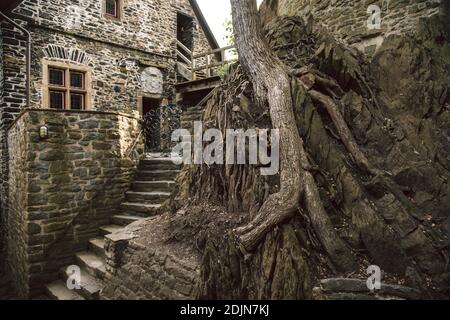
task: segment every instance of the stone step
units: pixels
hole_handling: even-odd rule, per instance
[[[180,171],[178,170],[159,170],[143,171],[139,170],[136,174],[136,181],[151,181],[170,180],[174,180]]]
[[[144,159],[140,160],[140,164],[163,164],[172,163],[173,165],[173,161],[171,157],[151,157]]]
[[[202,106],[191,106],[193,107],[189,106],[191,107],[187,107],[183,109],[183,115],[185,112],[200,111],[201,111],[205,108]]]
[[[106,258],[106,254],[105,252],[104,245],[105,243],[104,238],[97,238],[89,240],[89,250],[93,252],[103,258]]]
[[[83,297],[74,290],[69,290],[67,287],[66,283],[60,280],[57,280],[45,286],[45,290],[50,297],[51,299],[60,300],[85,300]]]
[[[137,192],[150,192],[157,191],[166,192],[170,192],[175,185],[175,181],[167,180],[163,180],[165,181],[136,181],[132,182],[132,191]]]
[[[173,163],[174,162],[158,163],[142,163],[142,160],[138,165],[137,169],[140,170],[144,171],[155,170],[180,170],[181,166]]]
[[[189,122],[200,121],[202,117],[202,114],[200,112],[196,112],[198,113],[184,114],[181,118],[181,122]]]
[[[104,279],[106,274],[106,264],[104,259],[92,252],[84,251],[86,252],[80,252],[76,254],[76,259],[79,264],[80,268],[84,268],[89,274],[100,279]]]
[[[126,226],[142,219],[142,217],[130,215],[114,215],[111,220],[113,224],[122,226]]]
[[[157,201],[162,202],[169,198],[171,194],[168,192],[152,191],[154,192],[136,192],[130,191],[126,193],[126,198],[127,202],[135,202],[133,203],[142,202]]]
[[[127,202],[121,204],[121,210],[128,213],[134,214],[145,217],[157,215],[159,213],[159,209],[162,207],[161,204],[153,204],[135,203],[131,203]]]
[[[201,117],[202,113],[203,113],[203,109],[201,108],[197,109],[188,109],[187,111],[183,112],[182,117],[181,115],[181,120],[187,119],[195,117]]]
[[[78,293],[86,299],[91,300],[100,300],[100,292],[103,288],[105,284],[101,280],[96,278],[89,274],[89,272],[82,267],[80,270],[80,276],[81,280],[80,285],[80,289],[73,289]],[[66,283],[68,278],[70,277],[71,273],[67,272],[67,268],[62,268],[60,271],[62,276],[63,282]]]
[[[104,236],[109,234],[114,233],[124,228],[123,227],[123,226],[113,224],[109,225],[103,226],[99,228],[101,235]]]
[[[37,296],[31,298],[32,301],[45,301],[53,299],[48,295],[50,294],[46,294],[44,293],[42,294],[41,294]],[[7,298],[6,300],[8,300]]]
[[[195,122],[187,122],[183,121],[182,123],[181,121],[181,129],[183,129],[188,130],[191,134],[192,135],[193,135],[194,123]]]

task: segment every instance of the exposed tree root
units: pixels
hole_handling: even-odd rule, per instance
[[[256,96],[260,102],[267,98],[273,129],[280,129],[280,190],[276,193],[269,196],[260,209],[258,215],[249,225],[235,230],[244,249],[250,251],[254,250],[264,236],[276,226],[291,216],[298,208],[302,190],[305,190],[305,203],[313,225],[325,250],[339,269],[344,270],[354,269],[356,264],[349,249],[342,241],[336,233],[325,211],[314,177],[308,171],[304,171],[302,165],[309,165],[309,161],[303,146],[303,140],[300,138],[293,111],[290,81],[286,69],[280,60],[276,58],[264,40],[259,19],[255,0],[232,0],[233,21],[236,34],[236,42],[240,57],[241,63],[248,72],[255,88]]]
[[[308,93],[313,99],[323,104],[326,108],[335,126],[339,133],[341,140],[353,157],[358,165],[363,169],[369,172],[374,172],[375,170],[371,165],[366,157],[360,150],[351,132],[341,114],[335,102],[330,97],[323,94],[315,90],[309,90]]]

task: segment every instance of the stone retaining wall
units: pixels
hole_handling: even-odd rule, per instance
[[[444,11],[444,7],[448,5],[442,0],[353,0],[344,0],[340,1],[332,0],[275,0],[277,2],[275,6],[278,15],[293,15],[306,16],[310,14],[314,16],[316,21],[324,25],[334,34],[348,43],[353,44],[357,47],[369,53],[373,53],[374,49],[380,46],[384,38],[393,33],[409,33],[414,31],[420,19],[430,17]],[[377,5],[381,10],[381,28],[371,29],[368,28],[368,21],[371,16],[368,12],[369,5]],[[266,4],[272,4],[274,0],[266,0]]]
[[[200,273],[198,253],[194,252],[189,247],[178,244],[171,244],[162,238],[167,235],[164,222],[167,217],[163,215],[137,222],[128,226],[119,232],[105,237],[105,247],[107,259],[107,269],[109,276],[105,279],[106,285],[101,294],[101,298],[107,300],[126,300],[145,299],[160,300],[167,299],[176,300],[195,299],[195,289],[199,281]]]
[[[42,284],[56,278],[59,268],[72,262],[74,253],[85,249],[89,240],[97,235],[99,226],[106,224],[110,216],[118,212],[120,204],[124,199],[125,193],[129,188],[136,164],[128,155],[128,150],[138,136],[140,128],[139,121],[135,118],[117,113],[60,111],[30,109],[23,112],[10,128],[8,138],[8,148],[10,156],[9,169],[9,210],[7,229],[9,263],[17,290],[24,297],[35,294]],[[39,128],[44,125],[49,129],[49,139],[39,138]],[[138,154],[143,152],[143,144],[141,140],[137,145]]]

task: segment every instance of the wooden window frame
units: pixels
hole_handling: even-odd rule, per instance
[[[64,88],[66,85],[65,73],[65,69],[53,67],[49,67],[48,69],[49,79],[49,86],[54,87]],[[50,71],[52,70],[56,70],[61,71],[63,72],[63,76],[62,80],[63,84],[61,85],[54,84],[50,84]]]
[[[50,91],[57,91],[64,92],[65,95],[63,103],[63,110],[71,110],[71,94],[80,94],[84,96],[82,103],[82,109],[73,109],[78,111],[91,110],[92,95],[91,88],[91,71],[89,67],[68,62],[51,61],[43,60],[43,81],[42,85],[43,93],[43,98],[42,100],[43,108],[50,109]],[[53,85],[49,83],[49,73],[51,69],[58,69],[64,71],[64,86]],[[71,72],[83,74],[83,88],[72,87],[71,80]]]
[[[103,14],[104,17],[116,20],[121,20],[122,8],[122,0],[114,0],[116,3],[116,14],[114,15],[111,14],[106,12],[106,1],[108,0],[102,0],[103,4],[102,8]]]
[[[49,88],[48,90],[49,98],[48,108],[50,109],[61,110],[65,110],[66,108],[66,97],[67,93],[65,90]],[[60,109],[56,108],[52,108],[51,105],[51,93],[54,92],[62,93],[63,97],[62,104],[62,108]]]

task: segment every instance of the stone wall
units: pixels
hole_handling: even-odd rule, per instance
[[[172,55],[174,47],[174,42],[176,35],[177,11],[180,11],[196,19],[196,29],[194,41],[194,50],[201,50],[209,48],[209,45],[188,0],[121,0],[122,7],[120,19],[109,18],[104,16],[103,11],[104,0],[80,0],[75,2],[71,0],[26,0],[16,11],[36,19],[39,25],[103,41],[120,44],[126,47],[163,54]]]
[[[195,19],[194,52],[202,52],[210,49],[210,45],[194,13],[188,0],[123,0],[122,15],[120,20],[108,18],[103,15],[103,0],[25,0],[14,12],[29,17],[29,21],[15,19],[32,33],[32,57],[31,108],[48,108],[43,101],[43,61],[70,63],[78,64],[91,70],[92,80],[89,86],[92,98],[90,110],[105,111],[118,111],[135,116],[139,110],[140,96],[147,96],[169,102],[174,98],[175,68],[176,64],[175,49],[177,14],[179,10]],[[7,141],[6,130],[26,105],[25,84],[25,46],[26,36],[4,20],[0,25],[1,30],[0,53],[1,66],[4,77],[2,85],[0,112],[0,178],[1,200],[0,235],[0,255],[2,252],[2,228],[7,224],[8,164]],[[148,68],[156,68],[161,72],[164,85],[160,92],[147,92],[142,80],[142,73]],[[6,260],[1,258],[0,265]]]
[[[32,29],[33,45],[33,61],[37,61],[32,66],[31,106],[37,108],[47,108],[42,99],[45,89],[42,84],[43,72],[43,61],[47,61],[50,65],[55,62],[66,61],[75,65],[84,65],[91,73],[90,94],[92,101],[89,110],[116,111],[131,114],[138,114],[138,95],[145,95],[141,76],[144,70],[149,67],[154,67],[160,70],[163,79],[163,86],[161,92],[152,92],[157,98],[170,100],[174,98],[173,86],[175,77],[173,59],[168,57],[160,56],[99,42],[94,42],[90,40],[67,34],[52,32],[35,25]],[[60,48],[68,48],[67,54],[75,50],[86,57],[83,64],[74,62],[69,59],[61,58],[62,54],[51,54]]]
[[[353,44],[362,50],[372,53],[374,49],[380,46],[384,38],[391,34],[406,33],[414,31],[420,19],[425,17],[429,17],[444,11],[444,1],[442,0],[367,0],[343,0],[339,1],[333,0],[277,0],[277,15],[297,15],[304,16],[311,14],[316,18],[314,19],[324,25],[333,33],[350,44]],[[367,12],[370,5],[377,5],[381,10],[381,29],[368,29],[368,20],[371,15]],[[274,0],[266,0],[267,4]]]
[[[32,294],[43,284],[55,278],[60,267],[72,263],[74,253],[85,249],[89,239],[96,237],[100,226],[107,223],[110,216],[118,212],[120,204],[130,186],[136,163],[128,157],[128,150],[139,134],[139,121],[135,118],[119,113],[61,111],[29,109],[21,114],[9,131],[8,145],[11,158],[9,164],[10,171],[9,180],[10,189],[8,227],[9,261],[13,274],[14,282],[21,296]],[[45,124],[49,130],[49,139],[39,138],[39,128]],[[143,152],[143,145],[141,140],[137,149]]]
[[[164,88],[162,92],[152,93],[156,97],[171,102],[174,98],[174,89],[176,60],[174,55],[176,35],[177,13],[179,11],[196,18],[188,0],[166,1],[152,1],[130,0],[123,1],[122,15],[120,20],[105,17],[102,12],[102,1],[86,0],[80,2],[79,6],[75,6],[71,0],[62,0],[57,4],[53,1],[43,0],[36,4],[29,0],[18,8],[17,12],[28,15],[36,21],[31,26],[33,43],[32,56],[32,107],[45,108],[42,97],[43,59],[51,61],[65,61],[72,51],[77,51],[86,58],[81,62],[92,68],[92,104],[89,109],[107,111],[113,108],[116,111],[129,113],[138,112],[138,97],[147,93],[142,86],[142,73],[149,66],[159,68],[163,75]],[[205,34],[195,19],[194,52],[200,52],[211,50]],[[60,54],[64,49],[66,54]],[[15,51],[21,50],[14,47]],[[111,104],[112,99],[115,103]]]
[[[3,44],[2,27],[0,23],[0,107],[3,103],[3,87],[4,83],[3,70]],[[6,244],[4,236],[4,225],[3,216],[1,213],[3,210],[3,206],[2,197],[0,194],[0,257],[5,257],[5,248]],[[0,264],[0,280],[4,271],[5,263],[5,259],[1,259]],[[2,150],[1,148],[2,140],[0,136],[0,173],[4,171],[1,168],[1,166],[3,163],[1,160],[1,156]],[[1,193],[1,177],[0,175],[0,191]]]
[[[29,259],[28,255],[27,212],[28,179],[26,170],[27,166],[27,152],[28,146],[27,127],[23,122],[28,120],[23,116],[9,132],[10,160],[10,178],[8,182],[8,189],[10,193],[4,195],[9,205],[8,216],[6,222],[5,236],[7,237],[7,252],[11,253],[8,257],[8,264],[12,271],[17,288],[17,291],[26,296],[25,288],[28,288],[28,267]]]
[[[119,232],[105,237],[105,247],[107,259],[107,269],[109,276],[105,279],[106,285],[101,294],[102,299],[117,300],[154,299],[158,300],[165,299],[176,300],[195,299],[195,290],[200,277],[200,258],[198,252],[187,245],[182,243],[174,243],[167,241],[168,231],[164,223],[168,216],[164,215],[133,223]],[[153,230],[149,234],[148,230]]]
[[[30,18],[34,22],[23,25],[32,32],[32,107],[47,108],[42,101],[43,58],[52,61],[64,61],[84,64],[92,69],[91,94],[93,101],[89,109],[107,111],[111,109],[132,114],[139,110],[138,96],[149,95],[142,86],[141,73],[148,67],[155,67],[160,69],[163,75],[164,87],[162,92],[150,94],[170,102],[174,97],[174,89],[176,60],[175,56],[177,16],[178,11],[193,17],[195,22],[194,43],[194,53],[210,50],[210,45],[190,5],[189,0],[154,1],[130,0],[122,0],[121,19],[113,19],[103,16],[103,1],[95,0],[81,0],[76,6],[72,0],[42,0],[38,2],[33,0],[25,0],[15,11]],[[25,84],[25,37],[19,32],[5,22],[6,29],[3,33],[5,76],[5,100],[2,106],[2,117],[12,120],[25,104],[24,94]],[[82,61],[73,61],[67,58],[72,52],[78,52],[86,58]]]
[[[6,22],[0,23],[2,34],[0,44],[2,79],[0,103],[0,192],[1,203],[0,232],[0,253],[3,257],[7,254],[3,251],[6,247],[5,238],[5,230],[7,214],[7,202],[8,186],[7,182],[8,168],[7,138],[6,133],[6,129],[12,122],[14,118],[26,104],[25,85],[25,37],[17,28]],[[1,259],[0,264],[1,268],[6,259]]]

